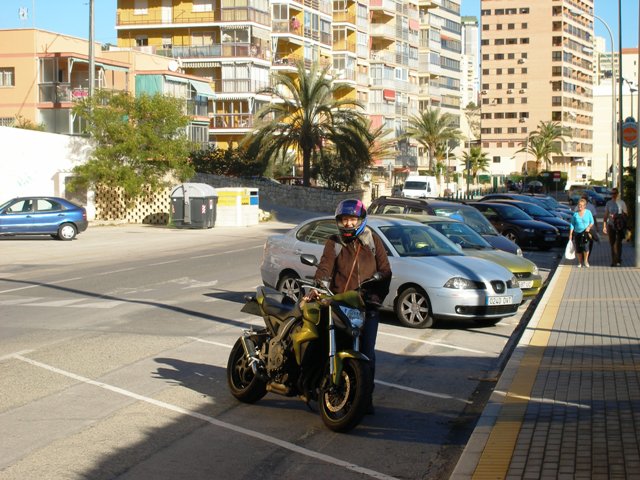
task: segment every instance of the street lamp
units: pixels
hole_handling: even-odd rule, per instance
[[[618,136],[616,121],[616,111],[615,70],[614,53],[613,55],[614,45],[613,34],[608,24],[600,17],[598,15],[592,14],[594,18],[600,21],[605,27],[610,37],[611,47],[611,65],[612,71],[611,84],[612,88],[611,95],[612,106],[611,121],[611,169],[612,177],[611,186],[614,187],[617,185],[617,181],[616,168],[617,164],[616,159],[616,138],[620,141],[621,137]],[[574,8],[569,8],[568,10],[570,14],[575,16],[586,15],[584,11]],[[589,50],[593,53],[593,49],[583,49],[585,52]]]

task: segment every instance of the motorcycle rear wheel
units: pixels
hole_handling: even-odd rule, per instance
[[[337,432],[347,432],[359,424],[366,412],[371,402],[371,396],[372,376],[370,366],[364,361],[353,359],[345,359],[344,361],[341,381],[339,386],[331,385],[328,370],[325,376],[318,401],[323,422],[331,430]]]
[[[233,347],[228,360],[227,369],[227,382],[232,395],[237,399],[245,403],[255,403],[266,395],[266,382],[259,378],[254,372],[250,364],[245,355],[244,349],[242,345],[241,339],[238,339]]]

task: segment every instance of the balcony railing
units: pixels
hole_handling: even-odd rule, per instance
[[[251,22],[255,22],[267,26],[271,24],[269,12],[259,11],[249,7],[243,7],[241,8],[226,8],[218,9],[214,12],[200,13],[196,13],[185,11],[180,12],[170,18],[164,17],[160,12],[143,15],[134,15],[122,12],[117,14],[117,26],[137,25],[146,24],[146,25],[157,24],[169,25],[176,24],[202,24],[225,21],[232,22],[244,21]]]
[[[154,53],[174,58],[188,59],[201,58],[215,58],[220,57],[224,58],[237,57],[245,57],[258,58],[266,60],[270,59],[266,49],[259,46],[247,43],[223,43],[204,46],[174,46],[169,49],[157,49]]]
[[[253,127],[254,119],[254,114],[212,114],[210,117],[210,128],[215,129],[249,129]]]
[[[89,95],[88,87],[78,86],[80,85],[73,86],[69,83],[63,82],[57,83],[42,83],[38,85],[40,103],[55,103],[72,102],[84,99]],[[117,89],[111,88],[97,87],[95,88],[101,90],[120,91]]]
[[[269,81],[246,79],[218,79],[211,81],[215,93],[254,93],[269,87]]]

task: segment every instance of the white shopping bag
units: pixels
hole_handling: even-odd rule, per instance
[[[571,260],[575,259],[575,246],[572,240],[569,240],[566,246],[564,255],[567,260]]]

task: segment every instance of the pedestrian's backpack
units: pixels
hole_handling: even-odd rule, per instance
[[[614,229],[617,231],[622,231],[626,230],[626,215],[622,213],[618,213],[613,215],[613,221]]]

